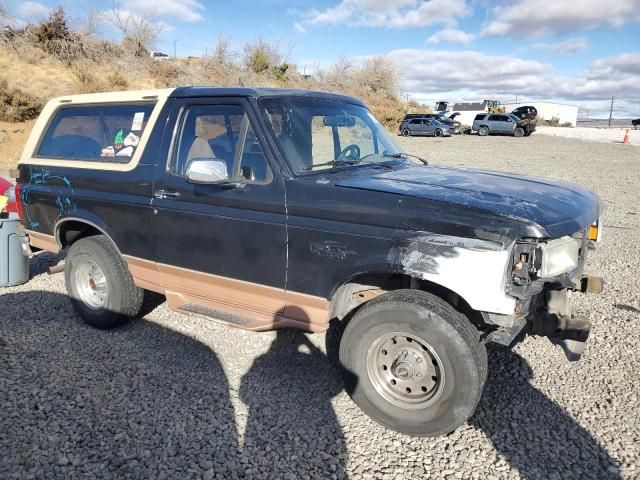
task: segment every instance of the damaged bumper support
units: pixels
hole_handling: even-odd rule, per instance
[[[570,289],[560,289],[558,290],[544,290],[536,299],[532,299],[532,305],[528,312],[517,316],[498,315],[487,313],[482,313],[485,321],[498,327],[487,335],[486,341],[500,344],[506,346],[511,346],[517,338],[523,338],[523,334],[542,336],[548,337],[552,342],[561,345],[569,361],[577,361],[582,354],[590,332],[591,323],[587,317],[573,314],[568,300]],[[579,293],[598,293],[602,291],[603,281],[601,277],[583,276],[580,285]]]

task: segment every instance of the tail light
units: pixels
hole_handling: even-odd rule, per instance
[[[21,190],[21,186],[19,183],[15,185],[14,194],[17,208],[17,212],[19,217],[21,221],[24,221],[25,216],[24,213],[24,209],[22,199]]]

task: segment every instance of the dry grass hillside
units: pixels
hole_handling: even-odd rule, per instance
[[[17,162],[24,142],[43,104],[52,97],[70,94],[186,85],[259,86],[305,88],[349,94],[364,99],[379,120],[394,131],[406,110],[427,109],[416,103],[403,102],[399,95],[400,76],[393,64],[383,57],[375,57],[359,64],[343,59],[311,76],[303,77],[289,61],[278,45],[259,39],[244,46],[242,53],[233,51],[227,38],[220,37],[211,54],[205,57],[151,59],[148,50],[153,37],[140,25],[137,30],[123,30],[123,40],[119,43],[104,40],[95,35],[71,28],[61,8],[42,23],[18,29],[4,26],[0,32],[0,169],[13,168]]]

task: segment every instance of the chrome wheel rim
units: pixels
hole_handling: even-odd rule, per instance
[[[75,283],[77,291],[81,301],[89,307],[95,310],[103,308],[106,303],[108,292],[108,287],[105,274],[97,264],[90,260],[85,260],[75,268]]]
[[[445,377],[442,363],[433,348],[425,341],[411,334],[400,332],[391,332],[381,336],[373,342],[367,353],[367,373],[374,388],[381,396],[394,405],[404,409],[415,410],[425,408],[436,402],[442,393],[445,383]]]

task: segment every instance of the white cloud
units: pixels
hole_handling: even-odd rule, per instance
[[[467,33],[461,30],[452,28],[447,28],[435,33],[428,38],[427,41],[428,44],[437,44],[441,42],[451,43],[458,44],[466,44],[470,42],[475,38],[474,34]]]
[[[582,37],[575,37],[560,42],[552,43],[539,42],[532,44],[529,48],[536,50],[550,50],[557,54],[564,55],[574,54],[587,48],[588,46],[588,42],[586,38]]]
[[[295,22],[294,24],[294,28],[297,33],[305,33],[306,31],[305,27],[299,22]]]
[[[601,79],[605,78],[612,79],[625,79],[631,77],[640,77],[640,53],[625,53],[616,56],[597,60],[592,64],[587,73],[587,77],[593,79]]]
[[[400,68],[404,78],[403,90],[409,93],[415,98],[430,102],[439,99],[477,101],[488,98],[511,100],[517,95],[521,98],[554,100],[584,106],[597,113],[613,94],[620,100],[617,104],[618,116],[631,115],[632,110],[640,104],[640,53],[629,53],[595,61],[584,71],[572,77],[557,74],[550,64],[503,55],[491,55],[476,51],[447,51],[423,49],[392,50],[387,56]]]
[[[560,42],[551,45],[551,50],[556,53],[561,54],[571,54],[576,53],[585,49],[588,47],[588,43],[585,37],[576,37]]]
[[[170,18],[176,20],[187,22],[196,22],[204,20],[201,12],[206,8],[203,4],[195,0],[125,0],[120,3],[118,8],[130,11],[136,14]]]
[[[484,36],[496,36],[509,35],[515,37],[538,38],[552,34],[560,34],[583,29],[590,29],[602,26],[619,27],[630,21],[640,22],[640,0],[618,0],[611,2],[604,2],[600,0],[574,0],[570,1],[548,0],[518,0],[492,9],[493,20],[488,23],[482,31]]]
[[[336,5],[322,10],[312,9],[305,14],[305,23],[313,25],[338,25],[343,24],[352,26],[367,27],[402,28],[416,28],[440,23],[451,26],[455,25],[458,19],[470,15],[470,9],[465,0],[342,0]]]
[[[40,3],[32,1],[27,1],[21,3],[17,10],[17,13],[19,17],[33,21],[43,19],[47,17],[51,12],[50,8]]]

